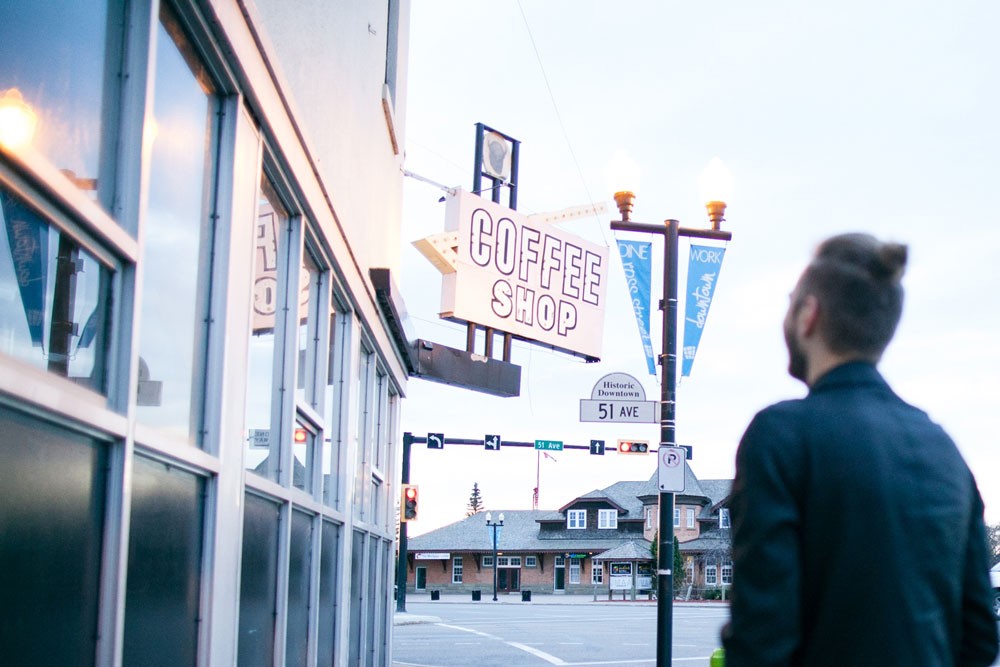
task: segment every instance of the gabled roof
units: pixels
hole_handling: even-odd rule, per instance
[[[651,560],[653,556],[651,547],[651,543],[645,540],[632,540],[594,556],[594,560]]]
[[[610,505],[620,512],[627,512],[627,510],[616,502],[603,491],[596,490],[572,500],[557,511],[561,513],[581,502],[598,502],[602,501]]]
[[[731,547],[731,540],[728,530],[715,529],[703,532],[699,537],[692,540],[679,543],[679,549],[682,553],[701,552],[721,552],[728,551]]]
[[[731,479],[717,479],[713,480],[700,480],[701,487],[705,493],[711,500],[711,505],[715,508],[721,503],[727,499],[731,493],[733,480]]]

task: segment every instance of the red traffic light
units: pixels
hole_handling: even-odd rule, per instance
[[[648,454],[649,446],[647,442],[643,442],[620,440],[618,442],[618,452],[624,454]]]
[[[416,520],[418,515],[418,487],[415,485],[403,485],[400,512],[400,520],[404,522]]]
[[[305,444],[307,440],[307,433],[305,428],[297,427],[294,431],[293,438],[295,444]]]

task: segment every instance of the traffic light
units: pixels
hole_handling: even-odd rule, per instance
[[[648,453],[649,447],[648,442],[640,441],[618,440],[618,452],[621,454],[644,454]]]
[[[418,517],[418,509],[419,495],[418,486],[414,485],[404,484],[402,487],[401,510],[401,521],[407,522],[416,520]]]

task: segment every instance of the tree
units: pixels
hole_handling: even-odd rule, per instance
[[[684,565],[684,560],[680,552],[678,539],[675,534],[674,538],[673,557],[673,581],[675,594],[683,589],[685,584],[686,573]]]
[[[484,510],[484,505],[477,482],[474,482],[468,505],[467,506],[466,517],[470,517]]]

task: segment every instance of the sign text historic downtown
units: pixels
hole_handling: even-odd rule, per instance
[[[627,373],[612,373],[602,377],[593,387],[591,399],[580,399],[580,422],[638,423],[657,423],[659,419],[659,403],[647,400],[643,386],[637,379]]]

